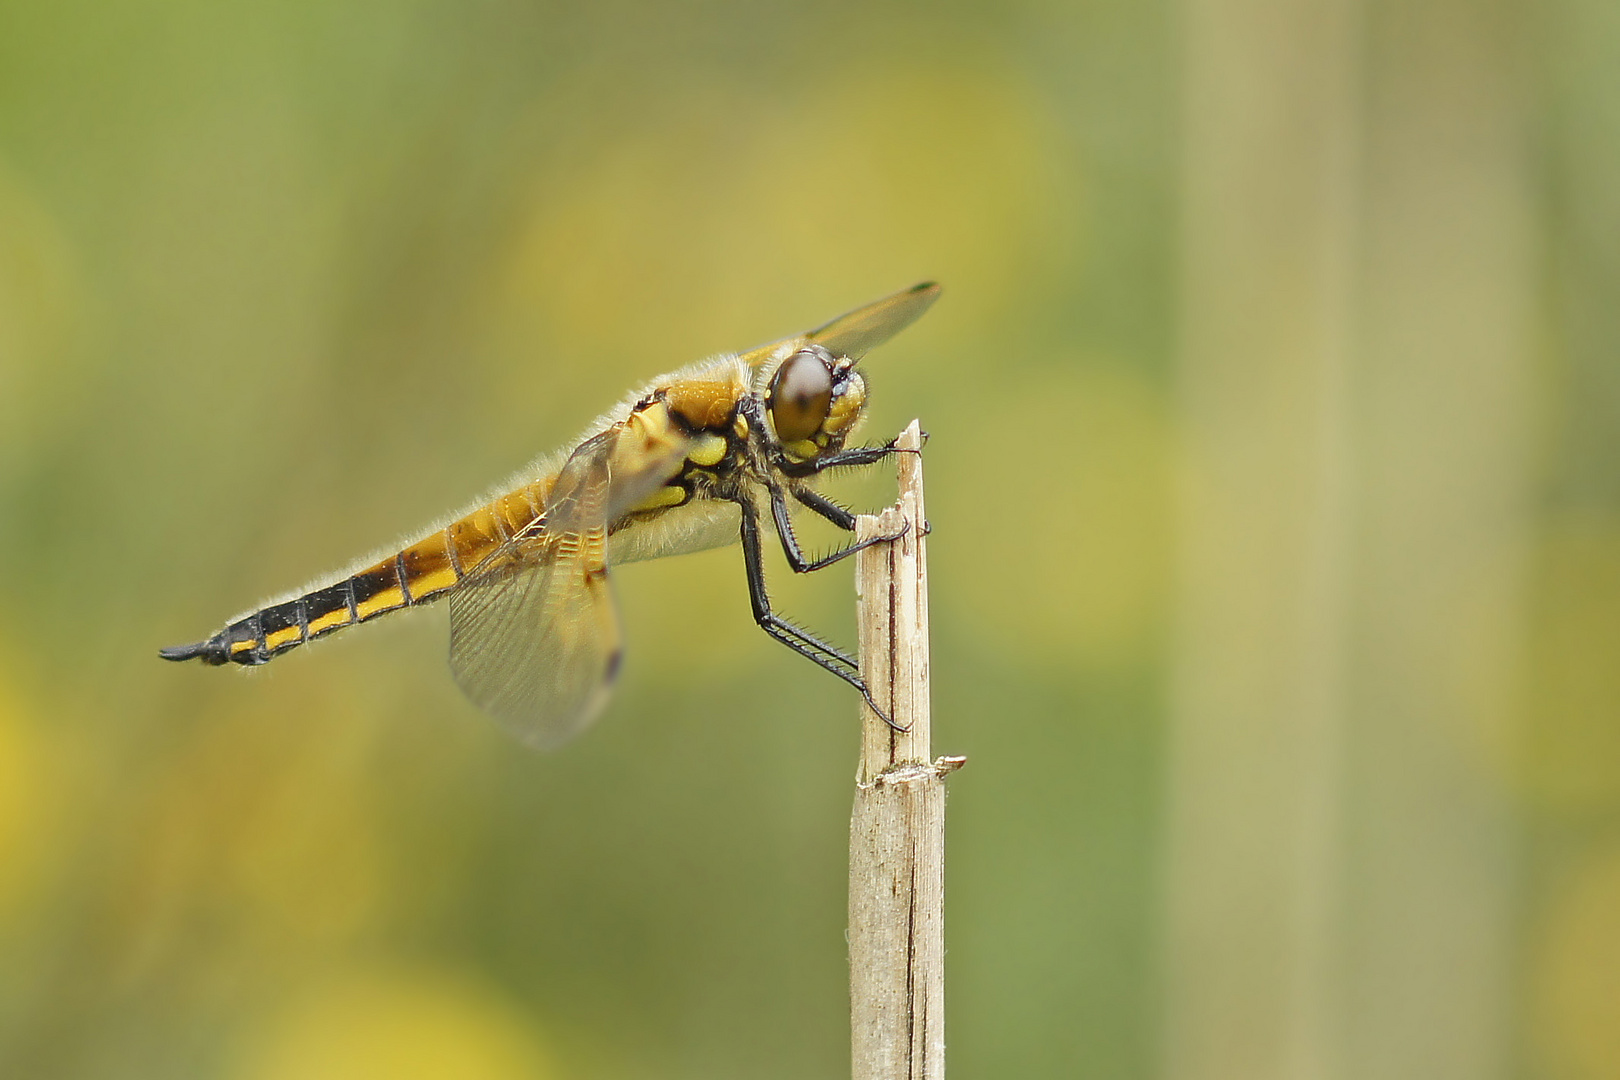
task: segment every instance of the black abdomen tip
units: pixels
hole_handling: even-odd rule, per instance
[[[225,662],[224,651],[213,638],[209,640],[188,645],[160,648],[159,654],[162,659],[173,661],[182,661],[198,658],[209,664],[221,664]]]

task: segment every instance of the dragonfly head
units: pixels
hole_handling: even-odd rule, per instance
[[[789,455],[804,461],[838,449],[860,421],[865,409],[866,391],[863,377],[856,371],[853,359],[835,357],[827,348],[812,343],[791,354],[779,365],[767,389],[765,404],[778,441]]]

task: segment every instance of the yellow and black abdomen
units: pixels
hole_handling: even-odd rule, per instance
[[[194,644],[160,649],[161,658],[178,661],[197,659],[214,666],[230,662],[257,666],[292,648],[335,631],[407,607],[427,602],[444,594],[499,545],[539,518],[552,477],[526,486],[480,508],[401,551],[340,581],[265,607],[230,623],[212,638]]]

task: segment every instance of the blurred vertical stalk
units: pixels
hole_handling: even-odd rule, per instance
[[[861,516],[857,523],[857,539],[906,531],[896,542],[875,545],[856,555],[860,667],[872,695],[906,731],[898,732],[863,705],[862,740],[851,826],[849,929],[853,1077],[857,1080],[942,1080],[944,1075],[943,938],[944,776],[963,762],[960,758],[931,759],[930,732],[927,583],[921,455],[903,452],[898,457],[900,503],[879,516]],[[920,450],[922,440],[915,420],[896,443],[900,449]]]
[[[1338,846],[1345,708],[1351,468],[1349,400],[1359,161],[1357,12],[1353,0],[1187,0],[1181,394],[1189,462],[1183,488],[1183,587],[1171,745],[1166,1075],[1177,1080],[1319,1080],[1335,1077],[1333,965],[1341,871]]]
[[[1449,0],[1414,7],[1341,0],[1184,0],[1185,106],[1181,403],[1188,453],[1183,495],[1184,556],[1170,770],[1166,1075],[1173,1078],[1499,1077],[1509,1071],[1511,843],[1500,768],[1513,696],[1528,477],[1527,312],[1531,275],[1513,34],[1501,8]]]

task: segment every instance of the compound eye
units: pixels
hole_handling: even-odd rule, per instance
[[[832,377],[822,349],[810,347],[795,353],[784,362],[773,377],[769,393],[768,406],[778,439],[785,444],[807,439],[819,432],[827,418],[832,397]]]

